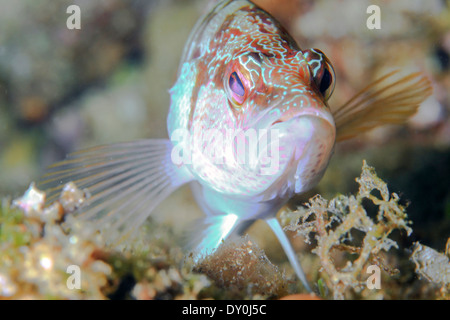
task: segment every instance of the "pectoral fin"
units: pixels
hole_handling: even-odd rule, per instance
[[[92,219],[105,234],[108,240],[115,241],[125,235],[129,234],[145,220],[156,206],[162,202],[166,197],[183,184],[190,181],[192,177],[186,169],[175,166],[171,160],[172,143],[168,140],[162,140],[150,139],[95,147],[70,154],[65,160],[51,166],[48,173],[43,177],[40,184],[42,189],[47,190],[48,201],[56,200],[63,186],[70,181],[74,182],[78,188],[86,190],[89,195],[87,203],[78,210],[80,219]]]

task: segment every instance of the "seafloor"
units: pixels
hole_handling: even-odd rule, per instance
[[[80,225],[69,230],[63,228],[62,220],[72,219],[70,203],[83,196],[74,192],[49,209],[41,208],[38,197],[35,208],[14,208],[13,199],[19,199],[33,181],[37,181],[49,164],[61,159],[69,152],[88,146],[137,139],[167,137],[165,122],[169,104],[169,89],[175,81],[178,62],[190,30],[198,18],[212,3],[206,0],[176,0],[146,1],[142,0],[78,1],[82,15],[82,30],[69,30],[66,26],[68,1],[0,0],[0,194],[3,200],[0,215],[0,299],[34,298],[79,299],[141,299],[306,298],[303,291],[277,242],[263,224],[256,223],[249,231],[249,235],[236,243],[227,243],[213,256],[196,265],[180,246],[186,225],[203,214],[194,202],[189,187],[182,187],[160,206],[139,232],[138,238],[117,248],[106,247],[102,238],[87,226]],[[308,277],[318,297],[324,299],[449,299],[450,279],[450,147],[450,1],[436,0],[425,1],[297,0],[257,0],[259,4],[279,19],[303,48],[318,48],[327,54],[335,69],[337,77],[336,88],[329,105],[340,105],[370,82],[394,68],[407,72],[422,71],[433,83],[433,95],[422,104],[416,116],[403,126],[386,126],[337,145],[334,156],[322,181],[313,191],[291,202],[279,217],[290,231]],[[381,10],[381,30],[369,30],[366,26],[367,6],[377,4]],[[81,289],[68,288],[69,265],[80,266],[83,275]],[[367,288],[368,265],[377,265],[381,270],[381,288]],[[371,181],[382,190],[385,183],[389,191],[386,196],[381,190],[364,195],[359,187]],[[320,229],[319,219],[330,219],[330,229]],[[337,242],[332,241],[331,230],[343,232]],[[378,214],[386,206],[397,215]],[[344,231],[338,227],[348,222],[353,228]],[[378,233],[369,233],[368,225],[377,226]],[[377,240],[368,244],[368,233]],[[363,166],[363,160],[377,171]],[[355,219],[354,212],[364,214]]]

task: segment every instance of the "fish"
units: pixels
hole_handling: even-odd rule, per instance
[[[220,2],[197,22],[186,43],[182,56],[175,84],[169,91],[171,99],[167,120],[168,139],[147,139],[93,147],[69,154],[66,159],[51,166],[40,183],[48,192],[48,199],[53,201],[66,183],[73,182],[90,195],[77,213],[79,218],[91,221],[112,241],[118,241],[131,234],[148,218],[153,210],[175,190],[189,183],[196,201],[205,214],[189,228],[187,246],[199,257],[212,253],[227,239],[241,235],[257,220],[264,220],[277,237],[298,277],[307,291],[312,291],[295,251],[276,217],[277,212],[294,196],[305,193],[317,185],[324,174],[337,143],[352,138],[380,125],[402,123],[415,113],[418,107],[432,92],[431,83],[425,75],[416,72],[400,78],[397,71],[391,72],[365,87],[344,105],[332,108],[328,102],[335,88],[336,77],[331,61],[320,49],[302,49],[275,18],[252,2],[245,0],[225,0]]]

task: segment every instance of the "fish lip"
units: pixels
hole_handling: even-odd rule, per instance
[[[299,116],[312,116],[317,117],[326,121],[333,127],[335,127],[335,122],[331,112],[325,109],[311,108],[307,108],[303,110],[302,110]]]
[[[272,125],[273,126],[277,124],[290,121],[292,119],[300,117],[309,117],[318,118],[326,121],[331,127],[335,128],[335,122],[331,112],[325,109],[321,109],[310,107],[306,108],[304,108],[295,115],[289,119],[285,120],[278,119],[273,122]]]
[[[285,139],[292,142],[296,141],[303,144],[309,144],[312,140],[317,141],[326,140],[326,141],[335,143],[336,133],[336,129],[334,120],[331,114],[327,112],[322,112],[312,108],[304,110],[300,113],[286,120],[278,120],[272,123],[271,129],[280,130],[278,134],[280,138]]]

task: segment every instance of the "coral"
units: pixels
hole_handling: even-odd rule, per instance
[[[211,281],[204,275],[192,272],[192,266],[189,261],[185,262],[185,256],[180,246],[178,237],[170,226],[155,223],[150,220],[137,231],[134,237],[127,239],[116,249],[120,250],[120,255],[111,263],[114,268],[113,277],[118,285],[127,281],[131,283],[128,292],[117,292],[109,296],[114,299],[136,299],[141,300],[160,299],[184,299],[193,300],[204,294],[204,290],[211,287]]]
[[[283,212],[282,217],[282,224],[286,225],[285,229],[294,231],[299,235],[305,236],[307,241],[311,243],[314,238],[317,243],[313,251],[320,259],[322,274],[328,288],[332,289],[334,299],[343,299],[348,288],[352,288],[359,292],[367,289],[366,280],[361,278],[369,265],[376,265],[386,270],[382,263],[380,251],[388,251],[393,247],[398,248],[397,243],[388,237],[396,229],[404,229],[409,235],[412,231],[408,224],[405,208],[399,204],[399,196],[394,193],[390,194],[386,184],[376,174],[373,168],[367,165],[364,160],[361,177],[355,180],[360,184],[358,195],[345,196],[341,195],[329,201],[318,195],[309,200],[305,208],[300,208],[294,212]],[[356,255],[356,259],[348,259],[343,267],[339,268],[333,258],[333,254],[335,250]],[[364,206],[366,200],[370,200],[378,209],[377,215],[375,219],[370,218]],[[356,240],[358,234],[363,234],[363,238],[358,245]]]
[[[103,289],[107,284],[112,268],[106,261],[101,239],[95,235],[95,230],[91,229],[86,225],[82,226],[77,222],[73,224],[73,229],[69,234],[64,230],[60,223],[65,213],[60,201],[44,208],[45,193],[37,189],[32,183],[24,196],[14,201],[11,207],[8,201],[3,201],[0,213],[0,297],[14,299],[81,299],[86,298],[99,299],[106,298]],[[72,184],[71,188],[66,189],[60,200],[69,206],[69,198],[80,201],[80,193]],[[80,290],[68,284],[72,282],[73,265],[81,269]]]

